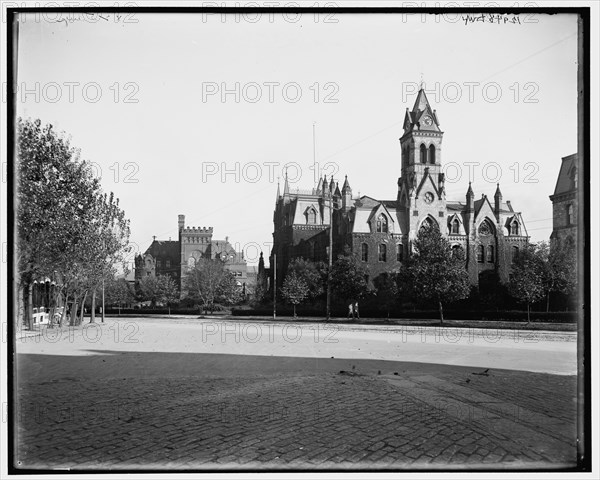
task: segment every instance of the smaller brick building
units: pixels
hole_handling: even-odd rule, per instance
[[[228,236],[223,240],[213,239],[213,227],[185,227],[185,215],[178,215],[178,240],[157,240],[155,236],[153,241],[143,255],[138,255],[135,260],[135,280],[151,275],[168,275],[172,277],[180,291],[183,278],[188,270],[194,267],[197,261],[202,258],[219,259],[224,262],[225,268],[235,275],[239,287],[245,290],[248,279],[246,261],[242,252],[237,251],[229,242]]]

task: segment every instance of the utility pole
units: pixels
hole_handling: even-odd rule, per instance
[[[316,122],[313,122],[313,173],[315,188],[318,182],[318,177],[321,176],[317,174],[316,161]]]
[[[273,260],[274,258],[273,265],[273,303],[274,301],[273,310],[273,318],[276,319],[276,292],[277,272],[277,268],[276,253],[273,253]]]
[[[328,270],[327,279],[327,290],[326,313],[326,318],[329,322],[331,314],[330,307],[331,309],[331,279],[332,261],[333,257],[332,253],[333,247],[333,196],[330,191],[329,196],[329,211],[330,217],[329,240]]]
[[[330,223],[329,234],[329,246],[328,265],[329,265],[327,277],[327,293],[326,314],[327,320],[330,320],[331,312],[331,274],[333,262],[333,212],[340,209],[340,207],[336,208],[333,202],[333,195],[334,193],[330,191],[328,196],[329,202]]]

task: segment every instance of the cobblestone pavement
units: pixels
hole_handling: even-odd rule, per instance
[[[18,386],[17,457],[19,467],[86,468],[252,469],[450,469],[563,468],[576,464],[576,377],[514,371],[453,367],[438,368],[414,363],[386,362],[380,371],[367,367],[367,361],[330,360],[321,373],[273,373],[266,375],[199,376],[173,371],[173,376],[84,379],[61,374],[46,382],[21,381]],[[65,362],[85,362],[84,357],[63,357]],[[270,361],[281,362],[276,356]]]

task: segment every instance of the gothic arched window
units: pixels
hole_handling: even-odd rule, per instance
[[[493,228],[490,222],[486,219],[480,225],[478,231],[479,235],[482,236],[492,235],[493,233]]]
[[[489,263],[493,263],[494,261],[494,246],[490,245],[488,245],[487,250],[487,256],[486,261]]]
[[[477,262],[479,263],[483,263],[484,261],[484,247],[483,245],[479,245],[477,248]]]
[[[430,217],[426,217],[423,222],[420,228],[419,232],[433,228],[437,229],[439,227],[438,226],[437,222]]]
[[[368,246],[366,243],[362,243],[361,248],[361,260],[365,262],[368,262]]]
[[[386,262],[387,260],[387,248],[386,244],[380,244],[378,247],[378,258],[380,262]]]
[[[511,261],[514,263],[517,259],[519,255],[519,247],[517,246],[513,246],[512,249],[511,257]]]
[[[387,217],[383,214],[381,214],[377,217],[376,228],[377,233],[387,233],[388,231],[388,222]]]
[[[420,161],[422,164],[426,164],[427,162],[427,149],[425,145],[423,144],[421,144],[420,149]]]
[[[312,208],[308,210],[306,214],[307,218],[307,224],[316,224],[316,212],[314,208]]]
[[[460,222],[456,218],[452,221],[451,226],[451,233],[454,234],[459,234],[459,232]]]
[[[434,145],[432,143],[429,148],[429,163],[431,164],[435,164],[436,162],[436,150]]]
[[[514,219],[510,226],[510,234],[513,235],[519,235],[519,225],[517,221],[515,220]]]
[[[402,244],[398,244],[396,246],[397,248],[396,253],[398,263],[403,261],[403,246]]]
[[[573,205],[571,204],[570,203],[567,207],[567,225],[573,225],[574,223],[574,217],[573,212],[574,214]]]

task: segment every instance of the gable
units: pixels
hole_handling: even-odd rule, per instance
[[[429,171],[427,171],[427,172],[422,178],[418,188],[417,189],[416,195],[419,196],[424,189],[428,186],[432,188],[436,196],[439,196],[439,192]]]
[[[322,220],[319,206],[317,202],[308,200],[297,200],[296,207],[294,213],[293,220],[293,224],[298,224],[303,225],[307,224],[306,212],[312,209],[314,209],[316,213],[316,224],[322,224]]]

